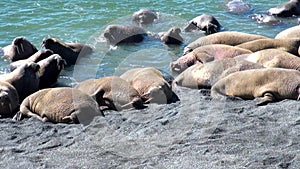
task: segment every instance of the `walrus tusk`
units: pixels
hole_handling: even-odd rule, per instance
[[[20,56],[20,52],[18,46],[16,48],[17,50],[17,52]]]
[[[146,103],[146,104],[151,102],[153,99],[154,98],[150,98],[147,100],[143,102]]]
[[[12,112],[13,111],[11,103],[9,105],[9,111]]]
[[[24,52],[24,48],[21,42],[20,46],[21,45],[22,52]]]
[[[133,101],[130,102],[125,104],[120,107],[123,108],[124,108],[128,106],[133,104],[135,102]]]
[[[299,93],[297,100],[298,102],[300,99],[300,95]]]

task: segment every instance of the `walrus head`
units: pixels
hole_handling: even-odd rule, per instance
[[[165,33],[161,36],[161,39],[164,43],[169,44],[181,44],[183,42],[183,38],[180,36],[181,30],[181,29],[177,27],[173,27],[170,29]]]
[[[20,60],[22,59],[26,59],[38,51],[36,47],[33,44],[23,37],[16,37],[12,42],[12,47],[13,45],[16,51],[16,55],[12,58],[12,61]]]
[[[153,10],[147,9],[140,9],[139,11],[135,12],[132,16],[132,21],[133,21],[141,25],[143,25],[152,24],[156,18],[157,20],[158,18],[157,14]]]

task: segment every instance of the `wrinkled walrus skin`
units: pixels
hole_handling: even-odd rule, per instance
[[[248,70],[233,73],[219,80],[216,84],[212,86],[211,93],[212,97],[216,98],[221,97],[228,96],[239,97],[243,99],[253,99],[258,98],[258,102],[257,105],[264,105],[271,102],[279,101],[285,99],[291,99],[295,100],[299,99],[300,91],[300,72],[296,70],[289,69],[275,68],[268,68],[264,69],[260,69]]]
[[[48,121],[54,123],[77,123],[88,124],[92,121],[95,116],[103,114],[99,109],[97,102],[91,97],[76,89],[66,87],[64,88],[50,88],[41,90],[27,97],[22,103],[20,107],[20,111],[14,116],[13,120],[21,120],[23,115],[30,117],[34,117],[44,122]]]
[[[89,95],[96,95],[96,100],[100,107],[106,109],[119,110],[131,108],[143,108],[143,102],[139,94],[128,82],[121,78],[116,76],[106,76],[108,77],[104,77],[97,79],[88,79],[79,83],[79,84],[75,86],[75,88]]]
[[[145,103],[154,103],[163,104],[171,102],[173,96],[173,92],[171,87],[169,83],[165,80],[161,72],[155,68],[149,67],[145,68],[137,68],[131,69],[127,71],[120,76],[123,80],[124,79],[130,83],[130,85],[138,91]]]
[[[240,71],[252,69],[259,69],[264,68],[264,67],[256,63],[250,62],[243,59],[231,58],[225,58],[227,59],[216,60],[208,63],[202,64],[196,64],[190,67],[178,75],[174,80],[172,85],[175,86],[181,86],[190,88],[201,89],[206,88],[210,89],[213,84],[214,84],[220,79],[228,75],[237,71]]]

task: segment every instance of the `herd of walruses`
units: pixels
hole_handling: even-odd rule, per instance
[[[63,123],[76,123],[89,124],[95,116],[104,116],[104,110],[114,110],[119,111],[130,108],[143,109],[148,103],[166,104],[180,100],[171,88],[180,86],[197,89],[210,89],[212,98],[238,97],[244,99],[258,99],[257,105],[264,105],[268,103],[285,99],[300,99],[300,26],[296,26],[280,32],[273,38],[260,35],[229,31],[222,31],[222,26],[214,16],[206,14],[200,15],[189,21],[187,25],[182,29],[175,27],[170,28],[167,32],[159,33],[155,35],[147,33],[143,28],[144,25],[154,24],[155,20],[160,20],[158,13],[149,9],[142,9],[132,14],[132,20],[136,25],[108,25],[104,31],[103,36],[109,45],[115,46],[124,43],[139,43],[149,36],[166,44],[178,45],[182,44],[184,40],[180,34],[181,30],[186,31],[203,31],[205,35],[185,46],[182,57],[170,64],[171,71],[179,75],[171,82],[165,78],[162,72],[154,67],[138,68],[129,70],[120,76],[108,76],[96,79],[87,79],[72,87],[55,87],[56,83],[61,71],[66,67],[74,65],[78,57],[93,54],[93,48],[88,45],[79,43],[67,43],[55,38],[44,38],[40,45],[44,47],[40,51],[29,41],[23,37],[16,37],[11,44],[1,49],[4,54],[4,58],[10,61],[10,72],[0,75],[0,117],[20,120],[26,117],[34,117],[44,122]],[[291,0],[281,5],[270,9],[268,13],[260,16],[274,18],[300,16],[300,2],[296,0]],[[227,3],[228,12],[237,13],[246,11],[251,5],[234,0]]]

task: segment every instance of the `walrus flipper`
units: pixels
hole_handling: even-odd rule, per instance
[[[264,92],[262,99],[261,97],[256,105],[259,106],[265,105],[269,103],[274,101],[275,100],[274,95],[270,92],[266,92],[265,94]]]

